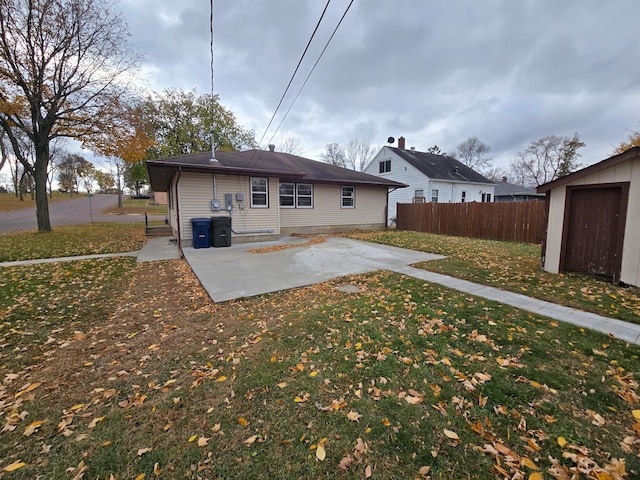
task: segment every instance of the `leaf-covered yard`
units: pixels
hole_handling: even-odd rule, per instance
[[[347,235],[352,238],[437,254],[446,255],[446,259],[418,264],[419,268],[503,289],[606,316],[640,324],[640,288],[618,286],[604,280],[585,275],[570,273],[556,275],[542,271],[540,267],[540,245],[487,240],[404,231],[389,230],[378,232],[359,232]]]
[[[640,477],[640,349],[601,335],[395,274],[379,272],[245,300],[213,305],[182,260],[136,265],[130,258],[0,269],[0,422],[0,478],[150,479],[155,478],[329,478],[628,479]],[[360,293],[345,293],[335,288],[346,284],[358,286]]]
[[[144,245],[144,228],[139,224],[129,223],[93,223],[86,225],[75,225],[56,227],[52,232],[26,232],[12,233],[0,235],[0,262],[35,259],[124,252],[136,251]]]

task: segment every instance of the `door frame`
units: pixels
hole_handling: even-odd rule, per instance
[[[622,257],[624,242],[624,237],[626,222],[630,182],[613,182],[611,183],[591,184],[567,186],[565,196],[565,207],[564,211],[560,257],[559,272],[561,273],[565,272],[566,253],[568,238],[568,228],[570,216],[572,196],[572,192],[576,190],[587,190],[611,188],[621,188],[620,205],[617,232],[613,278],[613,282],[619,283],[622,264]]]

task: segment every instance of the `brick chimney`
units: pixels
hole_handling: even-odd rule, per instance
[[[405,144],[405,138],[402,136],[398,138],[398,148],[404,150],[406,149]]]

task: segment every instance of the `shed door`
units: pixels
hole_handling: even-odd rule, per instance
[[[609,186],[602,188],[582,188],[568,189],[568,219],[564,220],[567,231],[566,240],[563,247],[565,257],[564,270],[610,276],[617,281],[621,265],[621,248],[624,235],[624,223],[620,217],[626,215],[626,196],[623,186]]]

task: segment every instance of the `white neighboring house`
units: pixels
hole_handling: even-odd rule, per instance
[[[390,191],[389,198],[388,217],[390,221],[395,222],[397,208],[396,203],[423,203],[427,202],[444,203],[479,202],[492,202],[494,198],[494,183],[452,157],[405,149],[405,139],[401,136],[398,140],[398,147],[383,146],[363,172],[409,185],[409,187]]]

